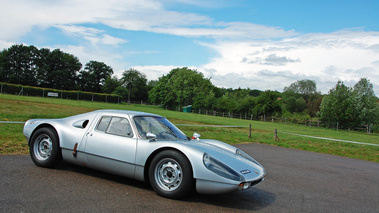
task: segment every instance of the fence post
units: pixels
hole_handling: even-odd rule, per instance
[[[252,125],[250,123],[249,128],[249,138],[251,138],[251,133],[252,127],[251,129]]]
[[[339,122],[337,122],[337,132],[338,130]]]
[[[280,140],[277,134],[277,129],[275,129],[274,133],[274,137],[275,141],[280,141]]]
[[[2,94],[3,88],[3,84],[1,84],[1,93],[0,94]]]
[[[18,94],[19,97],[20,95],[20,93],[22,97],[23,95],[23,88],[24,88],[23,86],[21,90]]]

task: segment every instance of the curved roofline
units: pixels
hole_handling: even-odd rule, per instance
[[[126,114],[130,115],[134,117],[135,116],[152,116],[163,117],[163,116],[155,114],[144,112],[138,111],[124,110],[108,109],[104,109],[100,110],[97,110],[93,112],[109,113],[113,113]]]

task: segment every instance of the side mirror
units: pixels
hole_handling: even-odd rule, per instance
[[[158,137],[156,135],[150,132],[146,133],[146,139],[150,140],[154,140]]]
[[[192,139],[197,139],[199,142],[200,138],[201,135],[195,132],[194,133]]]
[[[87,124],[88,126],[89,120],[83,119],[85,120],[80,120],[73,123],[72,125],[77,128],[83,129],[86,128]]]

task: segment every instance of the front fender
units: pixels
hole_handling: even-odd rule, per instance
[[[172,141],[168,141],[160,142],[162,141],[154,142],[150,142],[149,140],[145,140],[139,139],[138,141],[136,159],[136,171],[135,175],[136,179],[142,180],[146,180],[148,176],[146,171],[149,169],[149,160],[153,158],[160,151],[168,149],[172,149],[177,150],[185,155],[190,162],[192,167],[193,173],[193,178],[197,179],[206,180],[210,180],[230,184],[235,184],[236,181],[224,178],[212,172],[205,167],[203,161],[204,151],[200,150],[194,146],[189,145],[188,143],[197,143],[194,141],[182,142]]]

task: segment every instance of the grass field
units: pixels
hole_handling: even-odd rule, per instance
[[[194,131],[200,133],[202,138],[208,138],[220,140],[231,144],[244,143],[262,143],[291,148],[323,153],[343,156],[365,160],[379,162],[379,146],[374,146],[354,144],[318,139],[304,137],[279,133],[280,141],[274,141],[274,130],[277,129],[281,132],[286,132],[328,138],[361,142],[373,144],[379,144],[379,135],[348,131],[339,131],[328,129],[298,125],[235,119],[187,113],[177,112],[165,110],[155,106],[119,104],[115,104],[83,101],[65,100],[53,98],[45,98],[18,96],[0,94],[0,121],[25,121],[32,118],[60,118],[91,111],[99,109],[117,109],[143,111],[158,114],[167,117],[173,124],[208,125],[221,125],[246,126],[246,128],[236,128],[188,126],[178,126],[188,135],[192,135]],[[0,124],[0,154],[25,154],[29,153],[27,144],[22,132],[23,124]],[[248,139],[249,127],[250,123],[252,126],[252,137]]]

